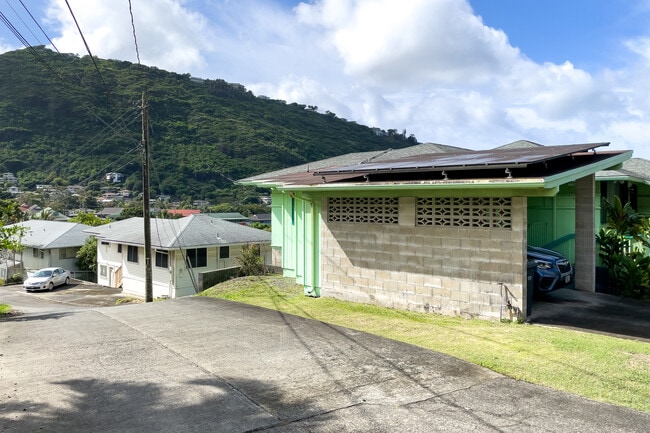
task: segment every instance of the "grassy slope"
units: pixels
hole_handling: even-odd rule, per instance
[[[328,298],[310,298],[302,295],[302,287],[283,277],[250,277],[228,281],[205,291],[200,295],[232,300],[277,310],[390,338],[447,354],[488,368],[511,377],[598,400],[650,412],[650,344],[629,340],[559,328],[473,320],[395,310],[341,301]]]

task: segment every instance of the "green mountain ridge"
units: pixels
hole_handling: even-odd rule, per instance
[[[29,190],[40,184],[100,184],[106,172],[120,172],[126,175],[124,187],[138,193],[141,189],[141,104],[143,91],[147,94],[152,162],[151,193],[218,201],[232,198],[238,187],[232,181],[260,173],[347,153],[406,147],[418,143],[414,136],[407,137],[393,129],[379,135],[375,129],[339,118],[333,113],[318,113],[316,107],[257,97],[240,85],[218,80],[203,80],[129,62],[60,54],[42,47],[34,47],[0,54],[0,171],[17,175],[21,189]]]

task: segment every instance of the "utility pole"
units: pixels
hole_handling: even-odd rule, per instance
[[[150,196],[149,173],[150,151],[149,147],[148,120],[148,104],[145,92],[142,92],[142,142],[143,150],[142,173],[143,195],[144,243],[145,269],[145,302],[153,302],[152,270],[151,255],[151,236],[150,213]]]

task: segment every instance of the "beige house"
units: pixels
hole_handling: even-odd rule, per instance
[[[28,275],[39,269],[47,267],[61,267],[70,271],[72,277],[84,279],[88,272],[81,271],[77,266],[76,254],[90,235],[84,232],[89,226],[84,224],[61,221],[37,220],[29,220],[24,222],[13,224],[9,226],[21,226],[25,228],[24,236],[19,240],[25,249],[18,256],[10,258],[23,264],[21,273]]]
[[[237,258],[241,255],[241,247],[248,244],[259,244],[266,265],[271,263],[270,239],[272,235],[268,232],[214,218],[204,214],[197,214],[177,219],[151,219],[152,265],[153,298],[167,297],[173,298],[195,294],[204,289],[198,285],[202,274],[238,266]],[[144,219],[136,217],[96,227],[89,228],[86,232],[97,237],[97,264],[98,284],[113,287],[122,287],[124,293],[145,297]]]

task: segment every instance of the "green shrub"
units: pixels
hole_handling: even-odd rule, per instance
[[[263,257],[261,257],[261,247],[257,244],[248,244],[241,247],[241,256],[236,258],[240,266],[240,276],[263,275],[265,272],[265,267],[263,261]]]
[[[23,276],[20,274],[16,273],[12,275],[11,275],[7,281],[7,283],[12,284],[18,284],[23,282]]]

